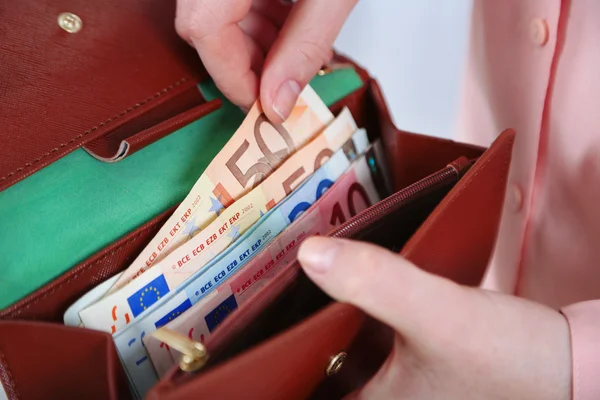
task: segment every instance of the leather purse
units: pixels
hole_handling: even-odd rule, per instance
[[[173,25],[175,4],[156,0],[136,1],[107,0],[100,5],[79,0],[44,2],[26,1],[0,6],[0,54],[14,54],[0,59],[0,192],[0,196],[83,148],[98,163],[121,165],[135,153],[141,154],[191,123],[210,117],[223,103],[218,99],[206,100],[197,86],[209,79],[194,50],[176,36]],[[382,139],[395,193],[339,226],[331,235],[372,242],[401,253],[421,268],[465,285],[479,285],[491,254],[499,223],[514,136],[512,129],[503,132],[489,149],[399,130],[394,126],[378,83],[361,67],[346,57],[336,54],[335,65],[353,69],[361,79],[361,86],[329,106],[335,115],[347,106],[360,127],[365,127],[371,139]],[[175,367],[147,394],[151,399],[175,399],[203,395],[218,398],[339,398],[363,385],[384,364],[392,342],[392,330],[352,306],[332,301],[304,275],[296,262],[292,264],[223,321],[205,344],[209,362],[199,371],[185,372]],[[174,210],[176,203],[82,260],[70,259],[66,271],[0,312],[0,380],[9,399],[66,398],[124,399],[133,397],[110,334],[62,325],[63,312],[79,297],[132,262]],[[36,25],[23,24],[24,15]]]
[[[174,368],[149,394],[152,399],[188,399],[196,393],[206,393],[219,398],[275,398],[295,399],[340,398],[359,388],[371,378],[384,363],[392,347],[393,331],[353,306],[332,301],[305,276],[297,262],[288,267],[243,305],[231,313],[209,339],[206,348],[212,359],[200,372],[190,373]],[[503,202],[503,196],[515,132],[508,130],[472,165],[467,158],[461,157],[444,168],[372,206],[335,230],[330,236],[368,241],[392,249],[400,249],[400,254],[426,270],[465,285],[475,286],[481,281],[493,247]]]

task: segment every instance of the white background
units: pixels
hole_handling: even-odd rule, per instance
[[[336,50],[349,56],[368,70],[379,81],[395,122],[400,129],[430,135],[452,138],[454,134],[467,47],[472,0],[360,0],[347,21],[335,45]]]

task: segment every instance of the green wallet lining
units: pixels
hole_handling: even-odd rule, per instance
[[[208,101],[217,97],[223,99],[223,106],[218,110],[158,141],[117,163],[109,164],[94,159],[82,149],[77,150],[4,191],[0,193],[0,243],[2,250],[0,280],[0,308],[5,308],[68,270],[116,240],[182,200],[213,158],[226,143],[245,117],[240,110],[224,98],[213,82],[201,83],[201,90]],[[354,69],[344,69],[314,78],[310,84],[328,106],[363,86],[362,81]]]

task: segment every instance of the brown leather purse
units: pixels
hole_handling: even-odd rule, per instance
[[[0,6],[0,53],[15,56],[0,58],[0,191],[10,187],[82,146],[101,162],[117,162],[220,107],[219,100],[206,102],[195,86],[208,77],[192,48],[178,38],[173,28],[174,8],[173,2],[108,0],[99,5],[81,0],[61,0],[50,2],[24,1]],[[515,132],[507,130],[487,149],[399,130],[394,126],[377,82],[351,60],[339,55],[335,61],[353,65],[364,85],[330,107],[334,114],[348,106],[359,126],[384,143],[395,193],[341,225],[332,235],[373,242],[401,253],[420,267],[466,285],[478,285],[483,275],[496,237]],[[391,347],[391,330],[350,305],[334,302],[309,281],[295,262],[245,304],[229,315],[205,344],[210,360],[199,372],[184,372],[175,368],[148,393],[150,399],[172,399],[208,396],[215,398],[338,398],[362,386],[383,364]],[[132,397],[110,334],[61,325],[66,308],[95,285],[127,267],[173,211],[173,207],[140,226],[18,302],[0,311],[0,381],[10,399],[65,398],[123,399]],[[78,41],[67,31],[78,29],[80,21],[93,33]],[[112,68],[99,68],[98,57]],[[36,26],[23,23],[24,16]]]

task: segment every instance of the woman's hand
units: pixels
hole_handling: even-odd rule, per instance
[[[357,0],[300,0],[295,3],[279,0],[178,0],[175,26],[180,36],[196,48],[208,72],[224,95],[240,107],[249,108],[259,96],[266,115],[272,122],[278,123],[287,118],[301,90],[332,57],[332,46],[344,22]]]
[[[369,399],[522,399],[571,400],[571,354],[569,326],[562,314],[545,306],[515,297],[479,289],[460,286],[448,280],[426,273],[399,256],[374,245],[324,237],[312,237],[302,244],[298,257],[308,276],[328,294],[339,301],[353,304],[396,330],[395,344],[389,358],[374,378],[353,397]]]

